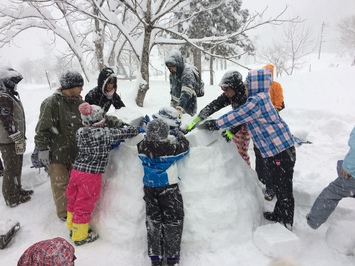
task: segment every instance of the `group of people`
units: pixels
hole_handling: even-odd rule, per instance
[[[143,167],[144,200],[146,205],[146,221],[148,245],[148,252],[152,265],[163,265],[163,259],[169,265],[179,265],[180,249],[184,218],[183,198],[178,185],[179,176],[176,163],[189,153],[189,143],[184,135],[196,128],[212,131],[223,129],[222,136],[228,141],[233,141],[236,145],[239,153],[246,163],[250,165],[248,150],[251,138],[254,146],[256,170],[259,179],[266,187],[264,194],[265,199],[270,200],[277,197],[273,212],[264,212],[265,219],[283,224],[286,228],[292,229],[295,203],[293,193],[293,175],[296,157],[293,137],[288,126],[278,113],[284,108],[281,85],[273,80],[273,65],[267,65],[263,68],[249,71],[245,80],[238,71],[227,71],[220,81],[221,95],[205,106],[185,129],[180,128],[182,115],[186,113],[193,117],[197,112],[197,98],[194,88],[197,81],[190,65],[186,64],[181,54],[175,51],[165,59],[165,63],[170,72],[170,90],[171,100],[169,108],[163,108],[150,119],[141,120],[147,125],[132,126],[106,113],[112,105],[117,109],[125,106],[117,92],[117,78],[112,69],[106,67],[99,74],[98,85],[88,93],[83,101],[80,95],[83,89],[84,80],[80,73],[72,70],[64,72],[60,78],[60,88],[42,102],[35,137],[35,143],[39,151],[39,160],[48,167],[51,185],[57,216],[65,222],[75,245],[82,245],[96,240],[99,236],[89,226],[94,206],[100,195],[101,179],[107,165],[109,153],[118,143],[141,133],[145,133],[143,140],[137,144],[138,155]],[[21,174],[23,155],[26,149],[25,120],[23,108],[16,87],[22,79],[21,74],[11,68],[5,68],[0,71],[1,82],[0,95],[0,149],[4,163],[3,195],[8,206],[13,207],[30,200],[34,191],[21,189]],[[316,201],[307,217],[308,224],[313,228],[319,227],[335,208],[340,198],[354,195],[355,181],[354,153],[351,149],[340,166],[339,177],[324,190]],[[231,106],[232,110],[216,119],[207,119],[214,113],[227,106]],[[348,142],[352,150],[355,145],[355,128]]]

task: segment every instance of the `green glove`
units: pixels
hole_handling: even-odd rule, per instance
[[[226,139],[227,142],[230,142],[232,139],[234,135],[230,130],[226,130],[222,132],[222,136]]]
[[[201,119],[198,115],[189,126],[188,124],[187,131],[191,131],[196,125],[197,124],[201,121]]]

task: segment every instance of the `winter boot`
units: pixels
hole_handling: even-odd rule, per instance
[[[26,190],[21,188],[19,194],[22,196],[29,196],[33,194],[35,192],[32,190]]]
[[[68,229],[72,232],[72,225],[73,227],[72,221],[73,213],[68,211],[67,210],[67,215],[66,224]]]
[[[266,187],[264,194],[264,196],[265,200],[270,201],[272,201],[275,196],[275,193],[273,189],[267,188]]]
[[[279,219],[277,215],[273,212],[264,212],[263,214],[264,218],[270,221],[277,222],[279,222]]]
[[[29,196],[24,196],[20,195],[18,201],[17,201],[13,203],[6,202],[6,206],[7,205],[11,207],[15,207],[19,205],[20,204],[25,203],[31,200],[31,197]]]
[[[72,232],[73,232],[72,236],[72,240],[73,240],[75,245],[78,246],[95,241],[96,240],[99,238],[99,235],[92,231],[89,233],[88,234],[89,228],[88,223],[84,224],[77,224],[73,223],[72,226]]]

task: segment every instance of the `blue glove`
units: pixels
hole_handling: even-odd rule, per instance
[[[121,141],[114,142],[111,146],[109,150],[112,150],[118,148],[120,146],[121,142],[124,142],[124,140],[119,140]]]
[[[145,128],[139,127],[139,133],[144,133],[147,132],[143,129]]]
[[[181,134],[184,134],[177,128],[173,128],[175,129],[171,129],[169,132],[169,134],[175,136],[176,137]]]

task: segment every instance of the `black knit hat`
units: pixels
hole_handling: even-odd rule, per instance
[[[67,70],[61,75],[60,80],[60,84],[62,89],[69,89],[77,87],[81,87],[84,85],[84,81],[82,75],[78,72],[75,70]]]
[[[227,71],[223,76],[219,84],[219,86],[224,87],[228,89],[232,89],[236,91],[242,90],[243,91],[244,91],[244,87],[242,75],[237,71]]]
[[[153,120],[149,122],[147,126],[146,133],[148,139],[154,141],[164,140],[168,138],[169,131],[169,127],[168,124],[161,119],[153,119]]]
[[[16,86],[23,78],[21,74],[12,68],[10,67],[2,67],[0,70],[0,79],[2,79],[4,85],[9,89],[14,89]]]

